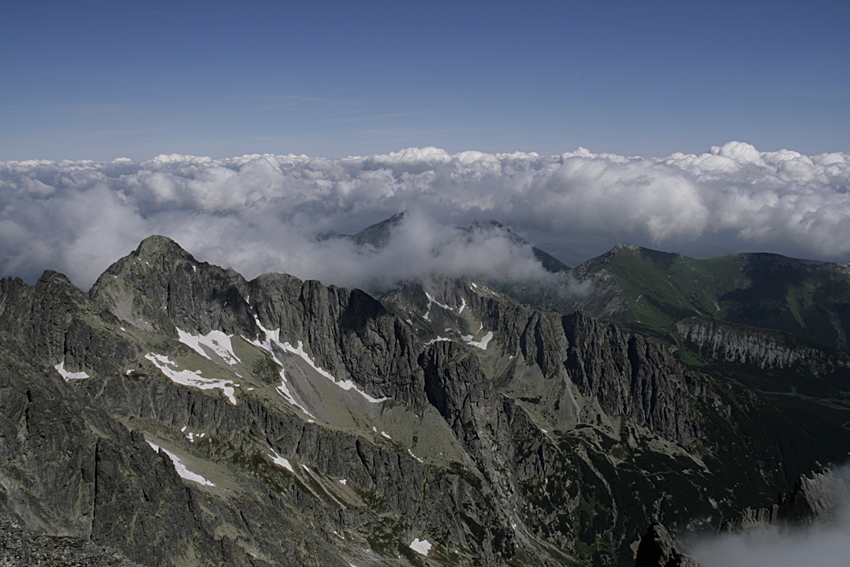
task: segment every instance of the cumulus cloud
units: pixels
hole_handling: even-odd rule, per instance
[[[562,259],[575,260],[575,245],[592,241],[601,247],[626,242],[699,255],[761,250],[845,262],[850,255],[850,155],[837,153],[808,156],[791,151],[761,152],[746,143],[732,142],[701,155],[675,154],[661,160],[577,151],[553,157],[530,153],[492,154],[470,151],[452,155],[438,148],[414,148],[382,155],[334,160],[297,155],[250,155],[219,160],[196,156],[162,155],[145,163],[122,159],[107,163],[33,161],[0,163],[0,273],[33,280],[47,267],[65,271],[80,287],[87,287],[100,272],[150,234],[167,234],[201,259],[233,267],[249,277],[270,270],[349,286],[434,273],[489,272],[511,277],[542,277],[528,246],[520,246],[503,232],[457,230],[476,221],[497,219]],[[348,240],[321,238],[328,233],[353,233],[405,209],[410,212],[381,251],[359,250]]]

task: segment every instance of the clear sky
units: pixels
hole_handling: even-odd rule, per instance
[[[335,158],[434,145],[452,152],[472,149],[490,152],[531,151],[554,155],[583,146],[596,152],[662,157],[673,152],[699,153],[731,140],[747,141],[764,152],[786,148],[809,154],[850,149],[850,1],[832,1],[494,1],[309,1],[299,2],[187,0],[154,1],[104,0],[0,0],[0,161],[38,158],[110,160],[121,156],[144,161],[164,152],[225,157],[249,153],[302,154]]]

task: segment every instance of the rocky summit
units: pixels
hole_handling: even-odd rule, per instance
[[[272,273],[248,281],[236,272],[200,261],[166,237],[154,236],[108,268],[86,294],[60,273],[48,271],[32,286],[18,279],[0,279],[0,524],[5,564],[242,565],[390,566],[401,565],[626,565],[692,565],[674,535],[760,521],[824,504],[819,499],[792,497],[775,506],[775,494],[791,492],[800,476],[847,457],[850,445],[844,396],[849,392],[843,306],[829,312],[823,289],[795,312],[776,310],[759,320],[759,302],[745,292],[764,270],[786,275],[798,264],[738,258],[723,263],[724,287],[698,288],[694,272],[684,307],[669,300],[671,289],[639,290],[627,271],[685,270],[687,261],[620,248],[564,277],[588,277],[590,292],[557,305],[482,279],[444,278],[405,282],[379,296]],[[827,278],[834,289],[845,290],[847,273],[799,264],[811,278]],[[815,484],[803,482],[794,494],[820,494]]]

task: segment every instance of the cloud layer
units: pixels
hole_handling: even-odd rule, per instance
[[[466,233],[454,227],[495,218],[562,259],[573,262],[582,249],[597,253],[620,241],[698,255],[765,250],[796,256],[842,261],[850,260],[850,154],[836,153],[807,156],[791,151],[761,152],[746,143],[732,142],[701,155],[676,154],[658,160],[578,151],[555,156],[520,153],[496,155],[470,151],[452,155],[438,148],[413,148],[389,154],[334,160],[292,155],[250,155],[221,160],[192,156],[162,155],[150,161],[116,160],[110,163],[29,161],[0,163],[0,275],[15,275],[32,282],[47,267],[60,270],[85,289],[100,272],[150,234],[167,234],[201,259],[233,267],[249,277],[272,270],[349,286],[432,273],[490,272],[516,277],[541,274],[529,251],[497,231]],[[403,210],[411,212],[395,230],[391,244],[379,252],[359,252],[348,240],[322,239],[327,232],[352,233]]]

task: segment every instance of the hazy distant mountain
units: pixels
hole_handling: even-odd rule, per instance
[[[248,281],[236,273],[198,260],[165,237],[151,237],[106,270],[86,295],[59,273],[47,271],[33,287],[15,278],[0,282],[0,516],[27,533],[69,536],[108,547],[115,556],[146,565],[625,565],[633,563],[638,540],[657,520],[673,533],[694,528],[715,529],[745,508],[767,507],[802,474],[847,457],[850,445],[845,408],[837,406],[846,388],[846,272],[839,266],[746,255],[702,262],[623,246],[570,272],[558,266],[547,285],[591,311],[558,311],[521,303],[502,292],[499,282],[441,277],[404,282],[380,297],[275,273]],[[805,396],[764,395],[760,375],[786,370],[791,360],[795,380],[817,372],[818,387]],[[395,218],[358,234],[364,245],[381,246]],[[774,353],[757,349],[762,336],[776,338]],[[742,348],[726,354],[730,338],[740,337]],[[469,230],[508,230],[495,222]]]

